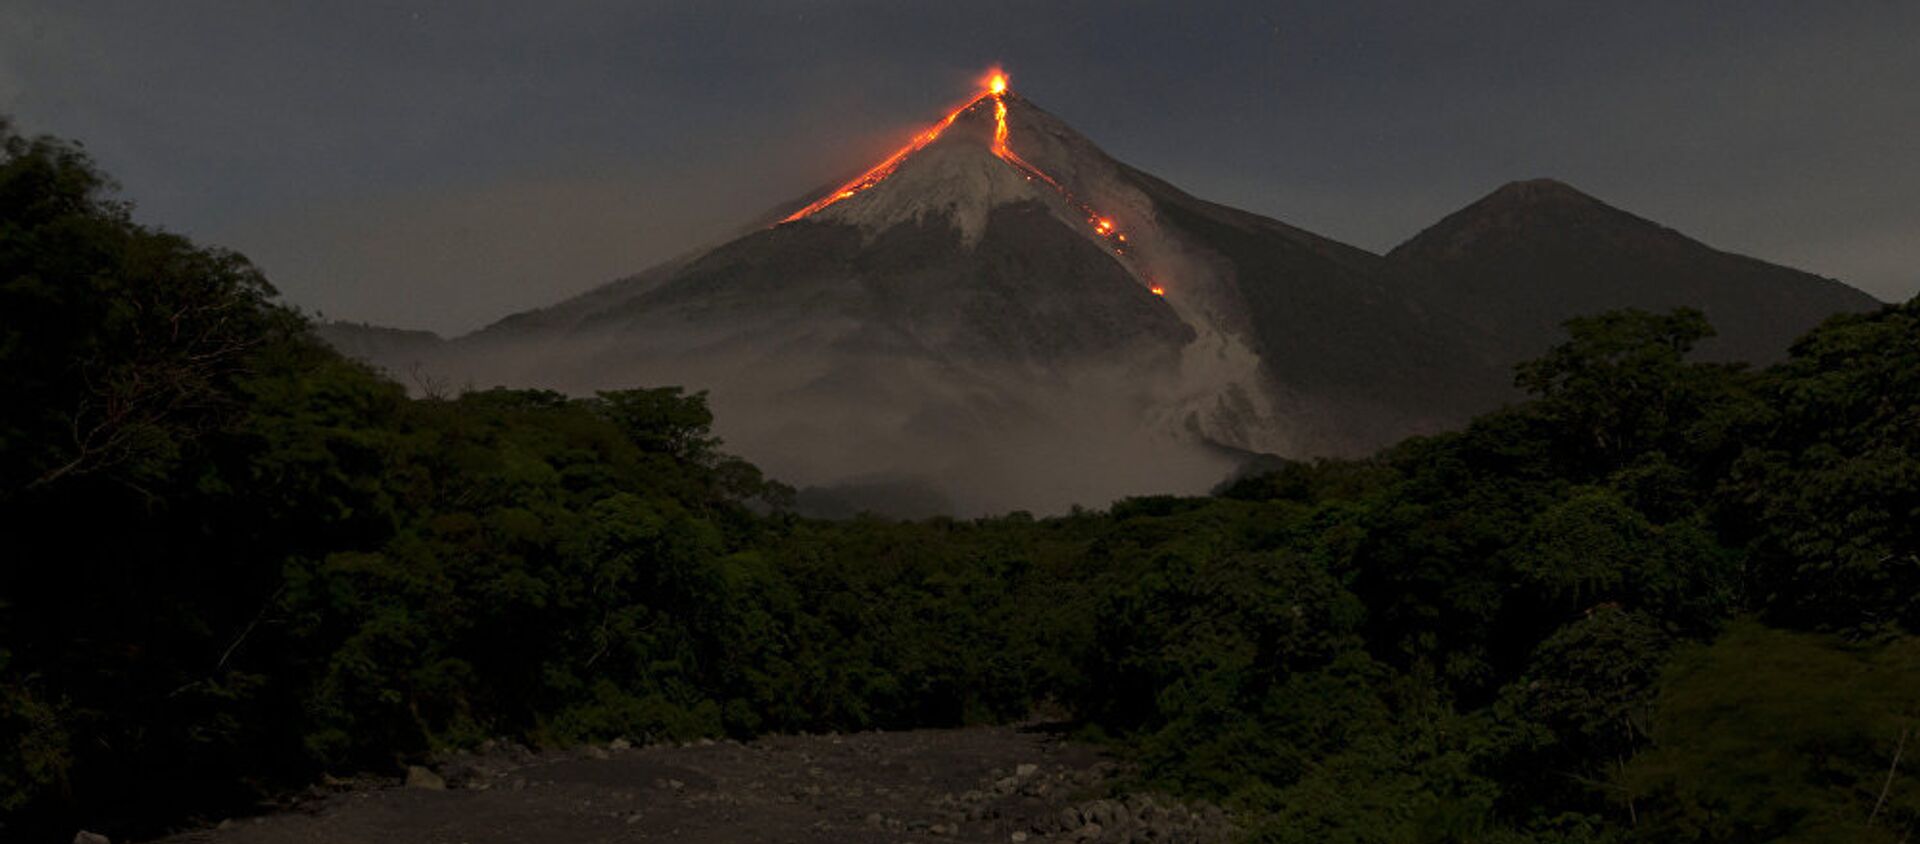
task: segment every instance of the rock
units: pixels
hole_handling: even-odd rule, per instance
[[[1112,826],[1115,818],[1114,805],[1111,801],[1103,800],[1096,800],[1086,806],[1082,811],[1088,826],[1104,827]]]
[[[631,749],[632,745],[630,741],[624,737],[615,739],[609,743],[608,748],[613,751],[623,751]]]
[[[1084,823],[1081,812],[1077,809],[1069,807],[1061,810],[1058,818],[1061,829],[1069,831],[1077,829]]]
[[[597,745],[587,745],[583,751],[585,756],[595,759],[604,760],[610,758],[610,754],[608,750]]]
[[[874,813],[870,813],[866,816],[865,821],[868,826],[877,827],[885,826],[885,817],[879,813]]]
[[[1028,840],[1028,833],[1021,831],[1016,831],[1010,834],[1010,841],[1015,844],[1019,844]]]
[[[88,831],[83,830],[76,833],[72,844],[111,844],[110,840],[107,836]]]
[[[423,766],[414,765],[408,767],[405,779],[405,786],[409,788],[415,788],[431,790],[443,790],[447,787],[445,780],[438,774]]]
[[[430,766],[430,770],[439,775],[447,788],[469,788],[480,789],[485,788],[492,771],[481,758],[467,753],[454,753],[434,760]]]
[[[1015,776],[1022,778],[1026,778],[1034,776],[1039,770],[1038,764],[1027,763],[1016,766]]]

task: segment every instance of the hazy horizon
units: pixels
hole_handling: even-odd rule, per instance
[[[986,65],[1005,65],[1017,89],[1128,162],[1203,197],[1272,217],[1380,252],[1509,180],[1550,176],[1724,249],[1840,279],[1887,301],[1920,293],[1920,149],[1920,113],[1902,81],[1920,76],[1920,6],[1809,7],[1785,2],[1596,8],[1390,3],[1295,11],[1215,3],[1177,12],[1141,3],[905,9],[837,2],[763,11],[749,4],[682,8],[581,2],[533,15],[512,4],[364,3],[293,14],[202,1],[158,7],[0,0],[11,25],[0,32],[0,109],[24,129],[80,139],[121,182],[140,219],[249,254],[293,303],[332,318],[456,333],[576,294],[732,232],[756,215],[869,161],[966,92]]]

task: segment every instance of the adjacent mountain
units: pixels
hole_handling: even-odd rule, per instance
[[[1563,183],[1542,179],[1511,183],[1437,223],[1388,254],[1408,294],[1467,321],[1498,343],[1503,361],[1518,361],[1534,355],[1560,338],[1560,323],[1569,317],[1623,307],[1662,310],[1685,306],[1702,309],[1719,334],[1701,348],[1709,358],[1766,363],[1783,358],[1791,341],[1831,314],[1877,308],[1879,301],[1840,282],[1715,249],[1661,225],[1610,206]]]
[[[433,332],[391,328],[355,322],[331,321],[316,324],[314,333],[341,353],[353,358],[378,362],[396,376],[403,376],[420,370],[436,357],[445,340]]]
[[[442,343],[334,329],[377,363],[429,371],[436,384],[533,386],[576,391],[672,384],[708,391],[728,447],[805,490],[822,512],[969,513],[1103,504],[1126,494],[1202,492],[1251,458],[1359,454],[1410,434],[1443,430],[1510,397],[1510,363],[1546,346],[1559,319],[1615,305],[1699,304],[1756,324],[1730,333],[1761,348],[1859,300],[1802,292],[1839,286],[1753,262],[1748,276],[1697,257],[1655,277],[1642,270],[1689,249],[1739,262],[1588,200],[1523,198],[1548,188],[1507,188],[1384,258],[1257,215],[1203,201],[1115,159],[995,77],[983,90],[870,171],[778,210],[752,231],[554,306],[509,317],[479,332]],[[1716,269],[1669,298],[1650,295],[1694,265]],[[1489,266],[1501,285],[1534,284],[1523,296],[1476,287]],[[1593,296],[1574,290],[1604,276],[1609,292]],[[1552,245],[1529,252],[1528,236]],[[1514,306],[1475,298],[1516,297]]]

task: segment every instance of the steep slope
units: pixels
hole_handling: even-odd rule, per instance
[[[1878,307],[1875,299],[1840,282],[1715,249],[1658,224],[1610,206],[1563,183],[1545,179],[1511,183],[1446,218],[1388,254],[1408,293],[1487,332],[1498,343],[1503,361],[1523,360],[1559,338],[1559,323],[1572,316],[1625,307],[1661,310],[1688,305],[1703,310],[1720,334],[1701,349],[1708,357],[1764,363],[1782,359],[1790,341],[1829,315]]]
[[[1264,217],[1198,199],[1154,177],[1128,168],[1130,178],[1152,197],[1159,220],[1206,255],[1211,272],[1230,281],[1239,313],[1234,319],[1254,341],[1268,382],[1292,397],[1284,410],[1298,448],[1278,451],[1291,455],[1350,455],[1368,451],[1409,435],[1442,431],[1498,404],[1505,396],[1506,368],[1483,331],[1445,312],[1436,311],[1390,283],[1391,267],[1379,256]],[[1259,451],[1259,443],[1237,443]]]
[[[1552,182],[1516,183],[1453,215],[1383,258],[1267,218],[1207,202],[1117,160],[996,77],[897,152],[845,183],[785,206],[742,235],[545,309],[514,315],[466,338],[397,350],[426,357],[437,384],[509,384],[576,391],[670,384],[708,391],[729,446],[786,481],[814,489],[823,511],[876,507],[910,515],[1100,505],[1126,494],[1203,491],[1250,457],[1357,455],[1409,435],[1447,429],[1512,397],[1510,366],[1554,343],[1565,318],[1615,307],[1702,306],[1722,329],[1721,356],[1769,359],[1803,328],[1832,312],[1871,306],[1871,300],[1838,283],[1716,251]]]
[[[1427,313],[1382,283],[1382,258],[1268,219],[1202,201],[1112,158],[1056,117],[1002,86],[990,85],[889,158],[845,184],[793,206],[778,224],[547,309],[512,317],[448,347],[460,381],[530,384],[578,391],[645,383],[677,383],[711,391],[725,437],[744,454],[796,483],[888,492],[904,501],[903,484],[930,486],[961,511],[1103,503],[1122,494],[1203,491],[1250,454],[1357,454],[1412,433],[1440,430],[1495,400],[1489,354],[1464,325]]]
[[[346,321],[330,321],[315,324],[313,330],[315,335],[345,355],[361,360],[377,362],[397,378],[405,380],[410,373],[434,360],[445,342],[439,335],[428,331],[400,329]]]
[[[1008,96],[978,96],[887,167],[885,178],[782,222],[548,309],[515,316],[448,345],[440,368],[458,382],[522,384],[581,391],[647,384],[681,384],[709,391],[730,446],[799,485],[934,490],[950,511],[977,512],[1018,507],[1055,511],[1077,502],[1097,504],[1127,492],[1199,491],[1231,470],[1234,458],[1181,426],[1183,352],[1200,336],[1150,284],[1115,232],[1098,232],[1077,198],[1004,157],[1009,112],[1026,108]]]

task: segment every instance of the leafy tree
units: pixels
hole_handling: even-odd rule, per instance
[[[1575,467],[1609,472],[1630,465],[1641,454],[1657,451],[1679,456],[1715,446],[1711,425],[1702,431],[1702,423],[1714,421],[1715,404],[1725,400],[1731,380],[1728,366],[1687,362],[1686,356],[1698,342],[1714,335],[1700,311],[1681,308],[1662,316],[1631,309],[1568,320],[1569,341],[1516,368],[1516,384],[1538,399],[1534,410],[1550,420],[1555,439]]]
[[[1728,477],[1728,522],[1751,539],[1757,572],[1756,589],[1771,617],[1783,622],[1830,630],[1881,631],[1896,626],[1908,632],[1920,631],[1920,301],[1870,314],[1836,317],[1794,345],[1790,361],[1768,374],[1762,388],[1770,411],[1751,426],[1751,444]]]
[[[1909,639],[1873,647],[1853,646],[1827,637],[1766,629],[1750,622],[1736,625],[1712,645],[1688,648],[1665,670],[1651,724],[1652,749],[1631,762],[1617,779],[1639,802],[1637,834],[1642,840],[1684,842],[1782,841],[1905,841],[1920,818],[1920,775],[1895,757],[1910,749],[1920,729],[1920,641]]]

